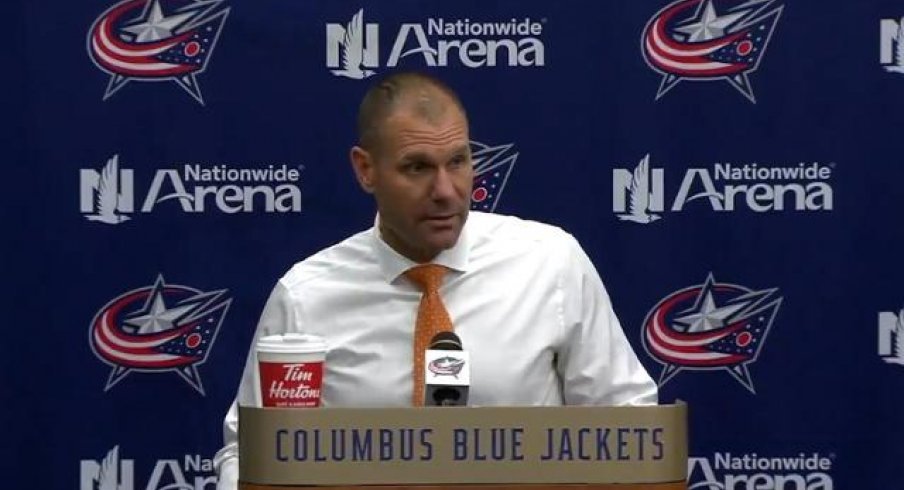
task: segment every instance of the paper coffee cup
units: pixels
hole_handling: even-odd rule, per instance
[[[256,347],[259,377],[259,407],[298,408],[319,407],[321,403],[321,395],[323,376],[323,368],[327,347],[325,340],[317,335],[294,333],[262,337],[258,341]]]

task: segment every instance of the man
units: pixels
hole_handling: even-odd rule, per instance
[[[256,336],[298,331],[325,336],[330,349],[326,360],[322,396],[323,406],[409,406],[420,403],[424,392],[415,362],[424,349],[414,331],[422,316],[449,322],[470,354],[472,378],[469,396],[470,405],[656,404],[657,387],[642,367],[623,334],[604,287],[591,262],[572,236],[553,226],[497,215],[469,211],[473,179],[467,117],[458,97],[440,81],[422,74],[400,73],[389,77],[369,90],[361,104],[358,121],[359,143],[349,154],[359,185],[376,199],[378,214],[375,226],[296,264],[277,284],[262,314]],[[235,402],[223,423],[226,445],[214,459],[220,473],[219,489],[236,489],[237,457]],[[440,270],[436,291],[430,296],[439,313],[424,314],[428,293],[410,270]],[[254,352],[251,348],[237,397],[237,404],[253,405]]]

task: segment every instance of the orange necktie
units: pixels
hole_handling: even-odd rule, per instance
[[[413,352],[414,363],[413,370],[413,391],[412,402],[414,406],[424,406],[424,362],[425,352],[432,338],[439,332],[453,330],[452,322],[439,294],[439,290],[443,277],[447,270],[444,266],[433,264],[426,264],[414,267],[405,272],[406,277],[419,287],[423,293],[419,306],[415,328]]]

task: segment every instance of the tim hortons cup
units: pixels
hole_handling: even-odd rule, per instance
[[[325,340],[319,336],[295,333],[262,337],[257,341],[256,348],[259,372],[259,406],[281,408],[300,408],[319,407],[321,403],[321,393],[323,377],[323,368],[327,347]]]

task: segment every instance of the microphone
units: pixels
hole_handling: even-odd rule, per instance
[[[462,349],[462,345],[459,336],[452,332],[440,332],[434,336],[425,352],[424,372],[425,388],[424,406],[467,406],[470,381],[470,365],[468,353]]]

